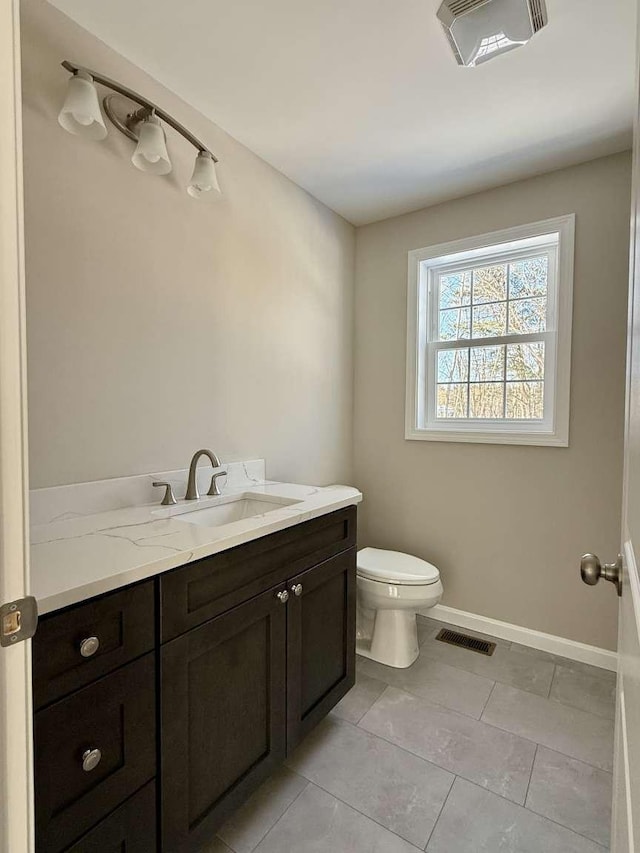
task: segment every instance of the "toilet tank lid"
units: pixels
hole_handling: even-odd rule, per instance
[[[431,564],[417,557],[404,553],[367,547],[357,552],[357,571],[360,576],[373,580],[402,584],[417,584],[433,583],[440,579],[439,570]]]

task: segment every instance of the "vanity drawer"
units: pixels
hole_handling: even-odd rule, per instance
[[[161,641],[166,642],[336,554],[356,545],[356,507],[351,506],[255,540],[166,573],[160,576]]]
[[[150,782],[142,789],[77,842],[67,849],[64,853],[157,853],[156,802],[155,782]]]
[[[38,709],[84,686],[153,649],[155,641],[155,606],[153,581],[147,581],[42,618],[33,641],[33,671],[34,707]]]
[[[155,657],[153,653],[143,657],[37,713],[34,722],[36,829],[37,853],[59,853],[102,819],[156,775],[156,742]]]

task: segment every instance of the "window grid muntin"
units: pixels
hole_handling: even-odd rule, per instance
[[[440,427],[465,425],[465,427],[488,425],[492,428],[505,427],[512,430],[519,426],[539,429],[548,425],[550,404],[555,392],[552,367],[555,371],[555,343],[557,320],[557,262],[558,240],[550,243],[508,252],[498,252],[466,261],[428,266],[426,344],[425,392],[427,423]],[[509,303],[542,298],[534,295],[510,299],[510,264],[539,258],[547,257],[546,308],[546,328],[544,332],[513,333],[500,336],[474,337],[445,340],[439,339],[439,326],[440,310],[470,309],[470,336],[473,332],[473,305],[507,304],[507,332]],[[503,386],[503,418],[473,418],[469,416],[470,402],[470,352],[472,347],[494,346],[505,343],[505,379],[500,381]],[[506,344],[529,342],[544,342],[544,374],[542,379],[520,380],[506,380]],[[543,414],[541,419],[506,418],[507,382],[541,382],[543,386]],[[507,298],[493,303],[473,303],[473,270],[506,265]],[[468,379],[466,383],[439,383],[437,373],[437,351],[450,348],[469,347]],[[440,309],[440,280],[445,275],[464,274],[467,271],[471,276],[470,302],[447,309]],[[467,384],[467,417],[452,418],[438,417],[438,387],[445,384]]]
[[[470,372],[471,348],[475,346],[496,346],[496,341],[492,339],[475,339],[475,342],[467,340],[459,341],[468,348],[467,381],[455,380],[451,382],[439,382],[437,372],[437,352],[454,348],[445,346],[448,342],[437,342],[445,345],[437,348],[430,344],[429,349],[433,348],[429,359],[432,364],[432,371],[427,371],[426,390],[428,395],[430,384],[433,390],[433,418],[438,424],[450,422],[461,422],[465,418],[444,418],[437,415],[437,402],[438,388],[444,385],[459,384],[468,386],[482,384],[502,384],[504,389],[503,393],[504,401],[503,411],[505,414],[503,418],[470,418],[469,413],[470,401],[467,397],[467,415],[466,420],[474,423],[479,422],[496,423],[505,421],[538,424],[545,422],[547,411],[547,405],[546,396],[547,384],[550,380],[551,362],[549,344],[549,333],[540,333],[540,335],[527,335],[527,342],[539,342],[544,344],[544,370],[542,378],[507,380],[506,375],[506,355],[508,343],[504,343],[504,379],[498,380],[470,380]],[[542,383],[545,392],[543,396],[543,413],[542,418],[519,419],[506,419],[506,385],[514,383]],[[430,372],[434,381],[430,382],[428,376]],[[511,341],[511,343],[520,343],[523,341]]]
[[[435,408],[438,421],[459,421],[464,419],[476,421],[510,421],[519,420],[537,423],[544,420],[544,410],[541,418],[514,419],[509,417],[507,413],[507,388],[515,384],[522,385],[544,385],[547,364],[546,351],[544,357],[544,365],[542,377],[509,379],[507,366],[508,358],[508,344],[496,345],[502,348],[501,357],[502,379],[472,379],[472,349],[488,348],[496,344],[477,347],[467,346],[467,356],[466,379],[452,378],[448,381],[440,381],[439,374],[438,353],[452,351],[445,347],[438,349],[436,356],[436,376],[435,389],[436,403]],[[475,385],[493,385],[502,387],[502,416],[498,418],[483,418],[471,415],[472,396],[470,388]],[[439,389],[453,386],[467,386],[466,405],[466,415],[462,417],[448,418],[438,416],[439,402]],[[544,341],[535,340],[530,343],[540,343],[544,345]],[[519,342],[511,345],[519,345]]]
[[[432,320],[437,321],[435,329],[431,329],[430,341],[441,341],[439,320],[442,311],[452,311],[469,309],[470,317],[469,338],[463,340],[473,340],[473,307],[505,304],[506,310],[505,332],[509,334],[510,308],[511,303],[542,299],[546,299],[546,328],[549,328],[550,318],[550,293],[550,282],[553,272],[552,268],[557,246],[537,246],[535,251],[531,250],[514,253],[509,253],[509,257],[497,255],[492,259],[482,258],[482,263],[468,261],[463,264],[446,265],[430,268],[430,289],[433,293],[435,304]],[[510,294],[511,288],[511,264],[536,259],[546,256],[547,262],[546,295],[530,295],[512,298]],[[506,298],[501,300],[474,302],[474,271],[499,266],[506,266]],[[440,294],[442,277],[459,274],[463,276],[467,271],[472,276],[468,302],[452,307],[440,308],[441,298]],[[479,340],[488,340],[491,336],[487,336]]]

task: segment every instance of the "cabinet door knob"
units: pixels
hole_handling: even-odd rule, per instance
[[[82,756],[82,767],[85,772],[90,772],[96,768],[100,762],[102,757],[101,749],[93,748],[95,749],[87,749]]]
[[[94,655],[98,650],[100,643],[99,639],[95,636],[91,636],[82,640],[80,644],[80,653],[83,658],[88,658]]]
[[[303,589],[302,584],[299,583],[292,586],[291,590],[296,597],[300,597],[302,595]]]
[[[276,596],[282,604],[284,604],[288,601],[289,597],[289,594],[287,590],[284,590],[277,593]]]

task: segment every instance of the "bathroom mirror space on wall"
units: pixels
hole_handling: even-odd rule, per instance
[[[1,645],[30,638],[25,791],[29,840],[15,853],[267,853],[539,851],[631,853],[640,812],[638,586],[636,563],[635,372],[626,326],[635,284],[634,123],[637,111],[637,0],[423,0],[408,3],[185,0],[14,0],[20,21],[28,436],[30,596],[0,607]]]

